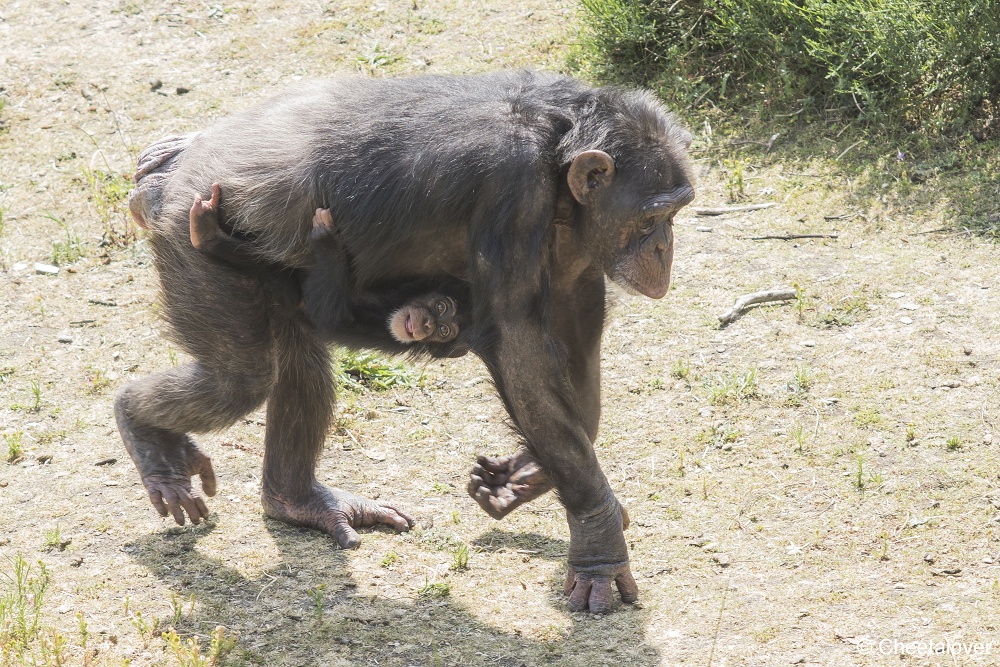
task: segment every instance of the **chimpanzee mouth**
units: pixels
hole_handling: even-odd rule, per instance
[[[413,327],[412,314],[407,313],[406,318],[404,324],[404,328],[409,337],[412,338],[414,337],[413,332]]]

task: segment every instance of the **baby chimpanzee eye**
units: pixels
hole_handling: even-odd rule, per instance
[[[438,333],[439,337],[444,338],[448,338],[451,332],[449,326],[445,325],[441,325],[438,329]]]
[[[438,314],[443,314],[447,310],[447,306],[446,302],[442,301],[438,301],[436,304],[436,309]]]

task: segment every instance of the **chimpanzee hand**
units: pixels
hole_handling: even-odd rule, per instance
[[[513,455],[500,457],[477,456],[477,463],[471,471],[467,491],[490,516],[499,520],[521,505],[551,490],[552,484],[538,464],[526,450],[522,449]]]
[[[414,524],[413,518],[389,504],[370,500],[342,490],[314,483],[309,497],[294,500],[275,497],[262,490],[262,501],[266,515],[275,519],[324,531],[334,537],[341,548],[347,549],[359,546],[361,539],[355,529],[380,524],[386,524],[401,532],[408,531]]]

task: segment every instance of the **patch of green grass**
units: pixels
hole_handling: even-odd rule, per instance
[[[103,370],[91,367],[88,371],[87,376],[87,381],[86,392],[92,395],[96,395],[101,393],[111,385],[111,381]]]
[[[23,439],[23,431],[19,429],[3,434],[4,441],[7,446],[7,462],[12,463],[18,460],[22,457],[24,452]]]
[[[68,223],[64,222],[54,215],[50,214],[43,215],[57,224],[64,231],[64,239],[53,242],[53,246],[50,255],[51,261],[58,266],[63,266],[71,264],[82,258],[84,254],[83,243],[78,234],[69,227]]]
[[[400,561],[400,557],[397,553],[390,551],[381,559],[380,565],[384,568],[388,569]]]
[[[856,413],[853,418],[854,424],[860,428],[877,427],[883,423],[883,417],[876,408],[863,408]]]
[[[414,380],[410,372],[403,366],[390,363],[377,355],[369,352],[345,351],[339,356],[339,370],[338,375],[339,383],[342,387],[352,390],[370,389],[376,391],[383,391],[395,386],[404,386],[413,384]]]
[[[324,612],[325,596],[325,592],[326,588],[325,584],[320,584],[315,587],[309,589],[307,592],[314,605],[314,609],[317,619],[322,620]]]
[[[724,376],[717,377],[708,384],[709,400],[712,405],[736,404],[758,396],[758,370],[754,368],[742,373],[734,372]]]
[[[125,247],[137,239],[137,228],[127,208],[128,195],[133,186],[130,176],[116,172],[93,169],[83,169],[83,177],[89,190],[89,198],[103,226],[101,246],[112,246]]]
[[[946,442],[946,447],[948,451],[957,451],[963,448],[963,444],[961,440],[958,436],[950,436]]]
[[[789,432],[793,442],[795,444],[795,448],[798,453],[803,453],[805,444],[807,440],[807,434],[802,424],[796,421],[792,425]]]
[[[688,360],[679,358],[675,362],[671,370],[673,376],[681,380],[687,380],[690,375],[691,369],[690,363]]]
[[[450,595],[450,585],[446,582],[429,583],[425,578],[425,584],[417,592],[419,597],[431,599],[438,599],[446,597]]]
[[[814,382],[815,373],[811,367],[805,364],[800,364],[797,368],[794,377],[792,387],[795,392],[806,392],[811,388]]]
[[[384,71],[402,59],[400,55],[393,53],[387,49],[379,42],[375,42],[367,51],[358,55],[356,59],[362,70],[370,74],[375,74]]]
[[[57,525],[52,529],[44,533],[43,540],[43,549],[49,551],[53,550],[64,551],[71,542],[71,539],[65,539],[61,533],[61,528]]]
[[[43,604],[51,583],[50,573],[40,560],[35,568],[28,564],[19,553],[10,562],[10,570],[5,567],[0,573],[0,645],[3,649],[4,664],[11,664],[7,660],[17,659],[19,665],[35,664],[42,651],[40,625]]]
[[[164,633],[163,638],[167,646],[167,650],[174,658],[178,667],[221,667],[237,645],[238,636],[227,631],[225,627],[220,625],[216,627],[211,636],[207,652],[203,656],[199,638],[194,636],[183,639],[173,630]]]
[[[453,558],[450,569],[458,571],[468,569],[469,550],[467,545],[465,543],[458,545],[452,554]]]

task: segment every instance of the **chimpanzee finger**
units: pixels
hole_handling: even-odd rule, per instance
[[[150,501],[161,517],[166,517],[168,514],[168,510],[163,501],[161,492],[156,488],[150,488],[152,489],[147,489]]]
[[[220,185],[217,183],[213,183],[211,186],[211,191],[212,193],[210,201],[210,205],[212,209],[218,209],[220,198]]]
[[[564,581],[564,594],[569,595],[573,589],[575,585],[576,581],[576,571],[572,566],[568,566],[567,571],[567,575]]]
[[[406,522],[407,526],[405,530],[407,530],[412,527],[416,524],[415,518],[411,516],[395,507],[386,503],[380,503],[381,506],[389,509],[404,520]]]
[[[202,489],[205,494],[210,497],[216,494],[217,485],[214,471],[210,458],[206,456],[200,464],[197,474],[200,476]]]
[[[477,458],[477,464],[492,474],[505,474],[509,472],[509,465],[511,460],[511,456],[493,457],[488,457],[480,454]]]
[[[623,531],[629,528],[630,522],[630,518],[626,508],[622,506],[622,527]]]
[[[589,578],[580,577],[576,577],[572,590],[570,592],[568,604],[571,611],[582,611],[587,609],[591,589],[593,581]]]
[[[597,577],[592,580],[591,588],[588,600],[589,611],[594,614],[601,614],[608,613],[612,610],[614,601],[613,592],[609,579],[605,577]]]
[[[335,521],[334,527],[332,533],[339,545],[343,549],[351,549],[356,548],[361,544],[361,539],[358,533],[353,529],[344,515],[339,514]]]
[[[186,511],[190,521],[194,524],[199,524],[203,518],[207,517],[207,509],[204,504],[198,496],[184,493],[179,496],[178,502],[182,508]],[[205,510],[203,515],[201,510]]]
[[[169,487],[160,492],[162,493],[163,500],[177,524],[183,526],[185,523],[185,517],[184,512],[178,500],[176,493]]]
[[[632,603],[636,601],[638,597],[638,586],[630,570],[627,570],[616,578],[616,584],[621,597],[622,601],[628,603]]]
[[[413,521],[412,519],[388,504],[379,503],[373,512],[365,516],[365,525],[369,526],[377,524],[383,524],[388,525],[400,532],[404,532],[408,531]]]

